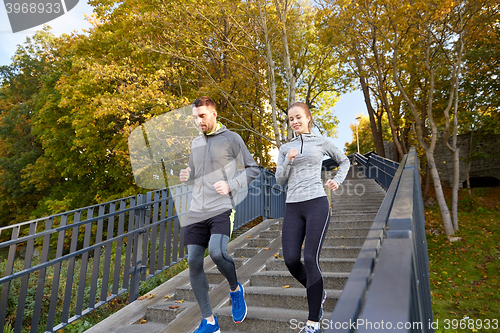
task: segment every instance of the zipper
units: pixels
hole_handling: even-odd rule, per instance
[[[302,155],[303,145],[303,141],[302,134],[300,134],[301,140],[301,148],[300,152]]]

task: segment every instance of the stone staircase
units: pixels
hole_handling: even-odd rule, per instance
[[[244,285],[248,312],[246,319],[241,324],[235,324],[232,319],[228,284],[208,257],[205,260],[205,269],[210,286],[210,299],[222,332],[298,332],[293,323],[306,322],[308,315],[308,309],[305,289],[289,273],[284,263],[281,250],[281,219],[267,220],[230,242],[228,249],[236,263],[238,279]],[[374,181],[355,177],[356,172],[350,172],[345,182],[331,197],[331,221],[321,253],[320,261],[327,298],[324,305],[325,313],[323,318],[328,318],[333,310],[385,195],[385,191]],[[118,333],[137,332],[192,332],[197,328],[201,315],[190,286],[187,273],[183,271],[184,276],[177,279],[172,299],[164,299],[148,306],[142,316],[148,323],[128,325],[111,329],[104,326],[99,331],[98,326],[86,332],[114,332]]]

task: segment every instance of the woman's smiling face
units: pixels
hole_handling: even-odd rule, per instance
[[[309,133],[309,123],[311,119],[306,113],[304,109],[299,106],[294,106],[288,111],[288,115],[291,127],[297,136],[303,133]]]

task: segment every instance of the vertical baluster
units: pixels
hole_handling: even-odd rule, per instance
[[[77,316],[81,316],[83,307],[85,287],[86,287],[86,278],[87,274],[89,253],[91,251],[87,251],[83,253],[81,263],[79,283],[78,293],[75,314]],[[85,234],[84,238],[83,249],[87,249],[89,247],[90,243],[92,224],[92,222],[86,222],[85,227]],[[87,210],[87,217],[86,215],[87,220],[93,218],[93,206]]]
[[[130,276],[131,272],[131,257],[132,249],[134,242],[134,235],[128,235],[127,238],[126,249],[124,269],[123,289],[130,290],[129,285]],[[136,199],[131,197],[130,202],[130,208],[129,215],[128,228],[127,232],[129,233],[133,231],[134,229],[135,213],[135,209],[131,209],[136,206]]]
[[[101,297],[100,296],[101,302],[107,302],[107,296],[109,280],[110,275],[112,247],[113,243],[106,243],[105,250],[104,263],[102,280]],[[114,215],[116,207],[116,202],[111,202],[109,209],[109,214],[113,214],[108,218],[108,226],[107,231],[106,240],[109,240],[113,238],[114,230]]]
[[[52,283],[51,297],[50,302],[48,315],[47,322],[47,331],[52,331],[56,309],[57,302],[58,298],[59,284],[61,267],[62,263],[60,262],[54,265],[54,273]],[[56,259],[63,255],[63,251],[65,234],[65,230],[63,230],[58,232],[58,239],[56,251]],[[67,214],[61,216],[60,227],[67,225]]]
[[[166,201],[167,190],[165,189],[161,191],[161,200],[162,198],[160,213],[160,221],[163,221],[160,225],[159,246],[157,258],[158,268],[162,270],[165,268],[164,265],[165,242],[165,229],[166,209],[167,202]]]
[[[10,287],[11,282],[9,281],[3,284],[2,289],[2,295],[0,303],[0,331],[4,332],[3,331],[5,324],[5,319],[7,312],[8,299]],[[4,276],[6,277],[12,274],[13,270],[14,262],[17,249],[17,244],[13,244],[9,246],[9,252],[7,260],[7,264]],[[12,229],[11,241],[18,239],[20,227],[15,225]]]
[[[35,299],[35,305],[33,309],[33,313],[31,327],[31,332],[38,332],[38,327],[42,305],[46,273],[46,267],[39,270],[37,289]],[[42,250],[41,257],[41,263],[45,263],[48,259],[48,255],[50,247],[50,234],[46,234],[43,238]],[[45,223],[45,231],[48,231],[52,229],[53,218],[48,218]]]
[[[70,306],[71,306],[72,291],[74,276],[75,257],[71,257],[68,261],[68,267],[66,281],[65,293],[61,319],[62,324],[68,322]],[[70,254],[75,252],[77,249],[78,240],[79,226],[74,226],[72,230],[70,249]],[[74,215],[74,224],[80,223],[81,211],[77,211]]]
[[[129,295],[129,303],[130,303],[137,299],[138,295],[139,286],[141,271],[140,273],[142,253],[141,254],[143,243],[143,235],[140,230],[144,223],[144,211],[142,206],[145,202],[144,195],[137,195],[137,205],[139,207],[136,211],[136,222],[133,229],[137,231],[134,234],[133,246],[132,253],[132,272]]]
[[[177,207],[177,204],[175,208],[176,213],[176,217],[178,217],[173,220],[174,226],[173,242],[172,261],[173,263],[177,262],[178,255],[179,235],[179,228],[180,220],[178,219],[182,218],[182,205],[182,196],[181,187],[176,187],[174,193],[176,204],[179,203]]]
[[[152,209],[152,217],[151,222],[153,225],[151,228],[151,236],[150,259],[149,266],[150,275],[154,275],[156,272],[156,261],[157,251],[156,247],[157,235],[157,231],[158,229],[156,224],[154,223],[158,221],[159,201],[159,196],[160,192],[156,190],[155,194],[154,201]],[[161,270],[161,267],[158,268]]]
[[[148,260],[150,240],[150,228],[146,228],[141,234],[143,239],[142,246],[142,250],[141,267],[142,265],[146,266],[148,264]],[[144,227],[150,226],[151,222],[151,205],[147,206],[144,206],[142,210],[144,213]],[[148,192],[146,196],[146,203],[150,204],[152,201],[152,192]],[[146,269],[143,271],[141,271],[141,280],[145,282],[146,278],[147,271]],[[152,255],[153,248],[151,248],[151,253]]]
[[[119,287],[121,268],[121,259],[123,244],[123,237],[117,240],[116,250],[114,274],[113,281],[113,285],[112,294],[116,296],[119,292]],[[119,220],[117,238],[124,234],[124,230],[125,214],[120,212],[119,216]],[[126,201],[121,199],[120,204],[120,211],[123,211],[126,207]],[[124,268],[124,272],[128,272],[126,268]]]
[[[22,328],[25,304],[26,299],[29,280],[29,274],[25,274],[21,279],[21,285],[19,295],[14,332],[21,332]],[[31,267],[31,262],[33,253],[34,245],[34,238],[27,241],[27,246],[25,256],[24,265],[23,269],[27,269]],[[29,235],[34,235],[36,232],[36,223],[31,223],[29,229]]]
[[[88,306],[90,309],[94,309],[96,304],[96,298],[98,283],[100,267],[100,258],[101,246],[95,248],[94,253],[94,258],[92,266],[92,273],[90,289],[89,296],[89,301]],[[102,240],[103,228],[103,219],[98,219],[96,235],[95,245],[100,244]],[[101,216],[105,214],[105,205],[99,205],[99,211],[98,216]],[[101,287],[104,288],[104,286]]]
[[[174,212],[173,208],[174,204],[173,195],[173,191],[171,187],[168,191],[169,195],[168,204],[168,211],[167,220],[168,218],[166,229],[167,234],[166,237],[166,244],[165,263],[165,267],[169,267],[171,263],[172,241],[172,224],[174,219],[173,216]]]

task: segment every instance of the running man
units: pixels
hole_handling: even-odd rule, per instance
[[[202,134],[193,140],[187,169],[180,170],[180,181],[194,184],[191,205],[186,219],[185,234],[185,244],[187,245],[189,270],[191,286],[201,311],[202,316],[201,321],[196,333],[220,332],[216,316],[212,312],[208,296],[209,286],[203,267],[204,255],[207,246],[210,255],[219,270],[229,282],[233,321],[240,324],[245,318],[247,313],[243,286],[237,281],[236,270],[234,262],[227,252],[227,247],[231,231],[231,215],[238,189],[247,186],[260,172],[259,168],[239,135],[229,130],[217,120],[216,104],[211,98],[203,96],[194,101],[192,111],[195,122]],[[243,173],[238,173],[238,165],[245,167]]]

